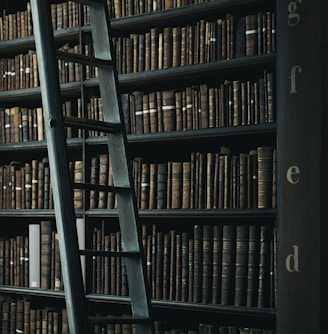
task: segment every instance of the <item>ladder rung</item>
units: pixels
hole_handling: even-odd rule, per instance
[[[105,192],[113,192],[111,193],[117,192],[115,193],[122,192],[129,192],[132,190],[128,187],[121,187],[105,185],[96,184],[86,183],[73,183],[73,186],[75,189],[92,190],[100,191]]]
[[[68,126],[73,126],[90,130],[99,131],[109,133],[117,132],[121,129],[121,125],[119,124],[112,123],[94,120],[85,118],[70,116],[64,116],[65,125]]]
[[[140,257],[140,253],[139,252],[125,251],[111,251],[91,250],[80,250],[80,255],[91,256],[101,256],[116,257],[135,258]]]
[[[95,316],[93,317],[89,317],[89,322],[94,325],[101,324],[145,324],[149,323],[149,318],[145,317],[129,316],[116,316],[118,317],[110,316]]]
[[[57,50],[57,58],[64,60],[68,62],[76,63],[80,63],[86,65],[101,67],[103,67],[107,66],[108,67],[113,65],[111,64],[113,64],[111,60],[106,60],[94,57],[88,56],[81,54],[79,54]]]

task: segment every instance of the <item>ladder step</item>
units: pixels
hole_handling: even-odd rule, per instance
[[[70,62],[99,67],[109,67],[113,65],[112,61],[84,55],[83,54],[79,54],[57,50],[57,58]]]
[[[139,252],[127,251],[110,251],[92,250],[80,250],[80,255],[89,256],[103,256],[114,257],[119,258],[117,257],[132,258],[136,258],[140,257],[140,253]]]
[[[68,126],[72,126],[90,130],[99,131],[109,133],[114,133],[118,132],[121,128],[121,124],[112,123],[94,120],[85,118],[70,116],[64,116],[65,125]]]
[[[75,189],[92,190],[107,192],[113,192],[111,193],[117,192],[115,193],[122,192],[129,192],[132,190],[128,187],[121,187],[105,185],[96,184],[88,183],[73,183],[73,186]]]
[[[112,316],[96,316],[92,317],[89,317],[89,323],[93,325],[99,325],[104,324],[102,325],[109,324],[145,324],[149,323],[149,318],[145,317],[127,316],[120,316],[116,317]]]

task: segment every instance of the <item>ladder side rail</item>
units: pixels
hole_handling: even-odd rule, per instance
[[[133,314],[137,316],[145,316],[149,317],[150,303],[149,291],[147,287],[145,268],[145,264],[137,219],[138,215],[131,173],[131,168],[126,147],[127,142],[122,111],[118,89],[118,83],[117,74],[114,69],[115,61],[112,57],[113,51],[110,30],[108,10],[105,1],[103,5],[95,6],[89,8],[90,20],[92,27],[92,37],[94,45],[95,57],[106,60],[112,61],[114,67],[99,67],[98,72],[100,93],[102,100],[104,116],[104,121],[111,123],[121,123],[122,127],[121,134],[113,133],[107,135],[110,154],[113,170],[113,176],[114,186],[123,187],[130,187],[130,193],[118,193],[117,196],[122,242],[124,250],[140,252],[140,259],[130,258],[125,259],[128,278],[134,278],[129,280],[129,289],[131,298]],[[106,39],[102,36],[109,36]]]
[[[57,229],[59,234],[59,244],[61,256],[62,270],[65,293],[67,313],[70,333],[79,334],[88,334],[88,329],[86,305],[79,252],[74,210],[73,197],[73,192],[71,186],[63,119],[61,104],[59,79],[53,32],[51,22],[50,4],[48,0],[32,0],[31,5],[36,49],[37,53],[42,100],[49,159],[52,180]],[[64,182],[61,180],[68,180],[69,182]]]

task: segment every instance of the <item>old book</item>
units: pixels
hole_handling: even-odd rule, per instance
[[[138,71],[140,72],[145,70],[145,34],[139,34],[138,47]]]
[[[39,209],[43,209],[44,207],[44,165],[43,161],[39,161],[38,164],[38,172],[37,170],[38,176],[38,181],[37,186],[38,184],[37,195],[37,208]]]
[[[208,85],[206,84],[201,84],[200,87],[200,128],[208,128],[209,126],[209,104],[208,89]]]
[[[203,225],[203,233],[202,252],[203,256],[202,257],[202,303],[206,303],[206,304],[210,303],[212,298],[213,270],[212,264],[213,264],[213,225]]]
[[[265,84],[267,96],[266,94],[267,115],[267,122],[270,123],[274,122],[275,121],[274,108],[274,82],[273,73],[271,72],[265,72]]]
[[[259,273],[258,296],[257,307],[270,307],[270,281],[271,261],[271,254],[272,234],[271,227],[265,225],[260,227],[260,248],[259,269]]]
[[[112,209],[117,208],[117,197],[115,193],[116,192],[108,192],[107,195],[107,207],[108,209]],[[109,186],[113,186],[114,185],[113,170],[111,157],[109,155],[109,159],[108,164],[109,164],[108,169],[108,184]]]
[[[150,131],[150,120],[149,103],[149,99],[148,94],[143,94],[142,97],[142,111],[143,129],[143,133],[149,133]]]
[[[170,262],[171,258],[170,254],[171,254],[170,234],[168,233],[164,233],[163,246],[163,292],[162,297],[165,301],[169,299],[170,289]]]
[[[175,94],[175,101],[176,119],[176,131],[180,131],[183,130],[183,120],[182,101],[182,91],[180,90],[176,91],[175,90],[174,96]]]
[[[181,38],[182,28],[180,27],[173,27],[172,30],[172,67],[177,67],[181,65]]]
[[[235,286],[234,282],[235,274],[235,263],[236,241],[236,227],[233,225],[223,225],[222,243],[222,265],[221,288],[221,304],[226,305],[232,305],[234,302],[234,290]]]
[[[5,240],[6,239],[2,238],[0,240],[0,284],[3,285],[4,285],[4,279],[5,269],[4,271],[5,265]]]
[[[166,207],[167,209],[171,209],[172,207],[172,170],[172,166],[173,162],[172,161],[168,161],[167,164],[167,182],[166,184],[167,188],[166,203]]]
[[[155,70],[158,69],[159,50],[159,39],[158,41],[159,32],[158,27],[152,27],[150,31],[151,38],[150,42],[151,42],[150,46],[151,60],[150,59],[151,65],[151,70]]]
[[[157,259],[156,254],[157,231],[157,229],[156,224],[152,224],[151,231],[151,271],[150,273],[151,277],[150,282],[151,280],[151,294],[152,298],[155,298],[156,294],[156,263]]]
[[[140,208],[143,209],[149,209],[150,191],[150,164],[145,162],[142,163],[141,178],[141,204]]]
[[[149,209],[156,209],[157,205],[157,164],[155,163],[150,163],[149,166]]]
[[[247,178],[247,165],[248,155],[244,153],[240,153],[239,156],[239,171],[238,175],[239,181],[238,179],[239,191],[239,203],[238,207],[243,209],[248,207],[247,206],[247,196],[248,192],[247,185],[248,187]]]
[[[257,22],[257,15],[255,14],[249,14],[245,16],[245,29],[246,38],[245,36],[246,42],[245,40],[246,49],[246,53],[245,51],[246,56],[253,56],[257,54],[257,46],[258,38],[257,33],[258,35]]]
[[[45,209],[49,209],[50,207],[50,191],[51,193],[50,184],[50,167],[48,158],[47,157],[42,160],[44,168],[44,178],[43,182],[44,186],[43,191],[43,208]]]
[[[20,333],[23,332],[24,328],[24,302],[22,299],[18,299],[16,303],[16,332]]]
[[[163,297],[163,262],[164,242],[164,234],[161,230],[156,233],[156,279],[155,283],[156,287],[156,299],[162,299]]]
[[[162,106],[163,118],[164,132],[173,131],[176,129],[176,116],[175,97],[174,90],[166,90],[162,92]]]
[[[193,279],[194,267],[194,238],[192,237],[189,238],[188,247],[188,302],[192,302],[193,300],[193,295],[194,289],[193,291],[194,285]]]
[[[183,188],[182,190],[183,172],[183,166],[182,162],[173,162],[172,165],[172,203],[171,208],[174,209],[178,209],[182,207],[182,194]]]
[[[175,240],[175,246],[176,252],[175,250],[176,255],[175,264],[176,269],[175,274],[175,298],[173,298],[177,301],[181,301],[181,297],[182,289],[181,291],[182,285],[182,236],[180,233],[176,233]]]
[[[256,208],[258,205],[258,165],[257,150],[250,150],[248,157],[247,168],[248,195],[247,198],[248,200],[248,208]]]
[[[150,132],[152,133],[156,133],[158,130],[158,116],[157,103],[157,99],[156,92],[151,92],[147,95],[149,95],[149,101],[148,99],[149,105],[149,109],[150,127]]]
[[[193,278],[193,302],[200,303],[202,300],[202,266],[203,256],[202,251],[203,233],[202,226],[200,225],[195,225],[194,228],[194,262],[193,267],[194,271]]]
[[[169,278],[170,276],[169,291],[169,300],[175,300],[176,294],[176,231],[174,230],[169,231],[170,237],[170,273]]]
[[[247,288],[247,279],[248,259],[249,227],[245,225],[238,225],[236,228],[236,254],[235,267],[236,265],[235,274],[235,284],[234,301],[234,305],[239,306],[246,306]]]
[[[223,230],[221,225],[213,225],[213,246],[212,269],[212,297],[211,304],[219,304],[221,301],[221,287],[222,265],[222,255],[223,239],[222,232]]]
[[[30,322],[34,321],[32,314],[33,313],[31,307],[31,302],[27,300],[24,300],[24,307],[23,312],[24,316],[23,319],[23,333],[29,333],[34,334],[31,328]]]
[[[162,107],[163,103],[162,94],[163,96],[162,91],[157,91],[156,93],[156,97],[157,115],[157,131],[159,132],[163,132],[164,130],[163,110]]]
[[[241,91],[241,84],[240,80],[235,80],[232,82],[233,88],[233,120],[232,125],[235,126],[241,125],[242,114],[242,110]]]
[[[99,175],[99,156],[97,156],[91,158],[90,175],[90,183],[93,184],[97,184]],[[90,209],[94,209],[98,207],[98,191],[97,191],[93,189],[91,190],[90,191],[90,198],[89,207]]]
[[[244,15],[242,15],[236,18],[235,39],[235,57],[240,57],[245,56],[246,52],[246,19]]]
[[[136,92],[133,92],[134,99],[135,115],[135,128],[136,134],[140,134],[144,132],[143,123],[143,105],[142,101],[143,97],[143,93],[139,91],[134,91]]]
[[[214,152],[210,152],[206,154],[206,203],[205,207],[208,209],[214,208],[215,207],[214,202],[214,185],[215,165],[215,154]]]
[[[40,287],[44,289],[50,289],[51,285],[50,279],[51,269],[51,256],[52,248],[51,250],[52,242],[52,225],[51,221],[46,221],[44,220],[40,222],[40,263],[41,261],[40,270],[41,278],[40,283]]]
[[[256,225],[250,225],[249,228],[248,254],[248,259],[247,264],[248,262],[247,273],[247,288],[246,307],[256,307],[257,305],[258,286],[259,282],[258,277],[259,279],[259,267],[260,245],[260,226]]]
[[[166,202],[167,196],[167,172],[168,174],[167,166],[168,168],[167,163],[159,163],[158,166],[157,173],[158,171],[157,180],[157,209],[165,209],[167,201]]]
[[[171,27],[164,27],[163,32],[163,67],[164,69],[172,67],[172,63],[173,59],[172,57],[173,53],[173,28]]]
[[[114,295],[117,293],[116,288],[117,274],[116,276],[117,266],[117,259],[116,257],[112,257],[111,259],[110,266],[110,271],[111,275],[110,280],[110,294]],[[117,237],[115,232],[111,232],[113,233],[110,233],[110,250],[112,251],[116,251],[117,249]]]
[[[0,166],[0,209],[1,209],[5,208],[4,201],[4,189],[5,185],[4,180],[4,175],[5,173],[4,166]]]
[[[189,254],[188,256],[189,250],[189,233],[187,232],[182,232],[181,243],[181,296],[180,300],[184,302],[188,302],[188,294],[189,284],[188,277],[189,273],[188,264],[188,260]]]
[[[187,63],[187,28],[185,27],[181,27],[181,33],[180,50],[180,66],[185,66]]]
[[[98,178],[99,185],[108,185],[108,174],[109,162],[109,158],[108,154],[100,154],[99,157],[99,180]],[[99,191],[98,196],[98,208],[102,209],[106,208],[107,204],[107,192],[103,191]]]
[[[83,162],[79,160],[73,162],[73,177],[74,183],[82,183],[83,181]],[[75,188],[73,192],[74,200],[74,205],[75,209],[81,209],[83,205],[83,191],[84,190]]]
[[[60,256],[59,243],[59,237],[58,233],[55,233],[54,236],[53,244],[54,248],[54,290],[63,290],[62,272]]]
[[[268,208],[272,207],[272,190],[273,178],[272,174],[273,162],[273,148],[270,146],[266,146],[264,147],[258,147],[257,151],[258,163],[258,208]]]
[[[277,163],[278,165],[277,156],[277,150],[275,149],[273,149],[273,153],[272,172],[272,208],[276,208],[277,206]]]
[[[182,208],[185,209],[191,208],[190,207],[191,187],[191,163],[190,161],[186,161],[182,163]]]
[[[15,171],[15,206],[12,208],[21,209],[23,208],[23,187],[24,177],[22,167],[21,169],[18,165]]]
[[[196,169],[196,204],[195,202],[196,208],[201,209],[205,208],[206,192],[206,154],[203,152],[197,152],[198,160],[197,158]]]
[[[38,169],[39,161],[34,159],[32,161],[32,171],[31,169],[32,175],[31,173],[32,177],[31,183],[32,187],[31,192],[31,208],[33,209],[37,209],[38,207]]]

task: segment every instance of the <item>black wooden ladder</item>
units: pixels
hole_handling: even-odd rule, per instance
[[[137,222],[137,212],[131,172],[126,150],[126,136],[121,106],[119,99],[116,69],[112,61],[113,49],[110,34],[110,24],[106,0],[83,0],[75,1],[89,7],[90,23],[95,57],[90,57],[80,54],[59,52],[56,48],[51,18],[51,7],[50,0],[32,0],[31,4],[34,34],[37,56],[48,151],[51,174],[56,222],[58,231],[66,305],[68,317],[69,331],[73,334],[90,333],[90,324],[97,324],[126,323],[133,324],[136,334],[147,334],[153,333],[153,325],[150,315],[150,300],[148,286],[146,280],[145,262],[142,252],[142,244]],[[75,186],[71,179],[69,166],[65,133],[65,126],[75,126],[86,129],[106,132],[108,147],[112,164],[114,187],[107,187],[105,191],[115,191],[118,209],[118,216],[122,242],[122,252],[115,252],[101,253],[100,256],[124,256],[129,287],[129,299],[131,303],[131,316],[108,316],[91,318],[88,313],[88,305],[83,282],[80,258],[81,253],[78,244],[73,197]],[[63,116],[58,68],[58,57],[70,62],[92,65],[98,67],[99,89],[103,106],[104,122],[81,118]],[[91,186],[85,183],[86,188]]]

